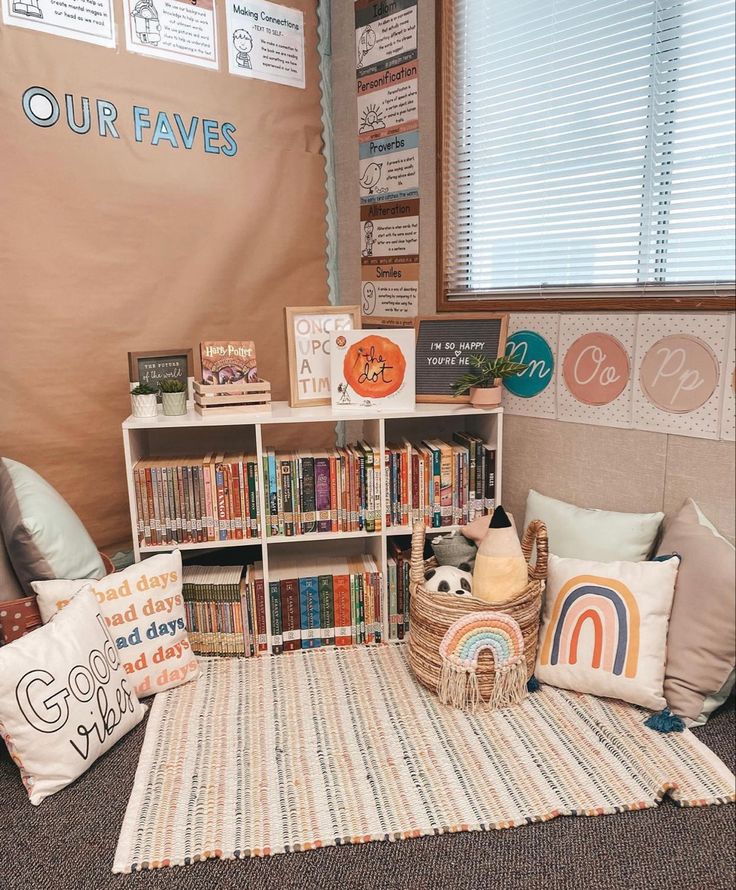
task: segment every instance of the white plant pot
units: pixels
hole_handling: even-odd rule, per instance
[[[131,398],[134,417],[155,417],[157,413],[157,396],[155,393],[151,394],[145,394],[137,395],[131,393]]]
[[[186,400],[187,396],[187,392],[176,392],[170,393],[166,392],[162,392],[161,397],[162,395],[163,414],[169,416],[182,415],[187,413]]]

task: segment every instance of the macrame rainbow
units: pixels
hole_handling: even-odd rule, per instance
[[[453,623],[444,636],[439,649],[442,660],[442,666],[438,694],[442,702],[473,711],[483,703],[477,676],[478,660],[482,652],[488,651],[492,654],[495,665],[494,685],[487,705],[491,709],[504,707],[521,701],[526,693],[526,665],[523,636],[517,621],[503,612],[481,611],[467,614]]]

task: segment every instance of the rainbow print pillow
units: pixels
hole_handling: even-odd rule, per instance
[[[580,692],[621,699],[656,711],[664,708],[666,703],[663,695],[667,632],[679,562],[676,556],[663,562],[622,562],[600,563],[551,555],[540,633],[536,672],[539,681]]]

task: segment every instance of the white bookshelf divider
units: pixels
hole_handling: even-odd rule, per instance
[[[383,530],[376,532],[333,532],[286,536],[265,535],[266,506],[263,479],[264,432],[273,427],[290,427],[300,424],[348,424],[347,441],[360,437],[377,446],[383,456],[387,443],[405,436],[412,442],[427,438],[448,438],[456,431],[466,430],[480,437],[496,451],[495,501],[501,503],[503,408],[485,411],[465,404],[418,403],[412,411],[394,413],[362,412],[358,409],[347,412],[333,411],[330,407],[292,408],[285,402],[273,402],[269,413],[259,414],[222,413],[213,417],[200,415],[190,406],[186,415],[166,416],[160,413],[154,418],[127,417],[122,426],[130,515],[136,561],[155,552],[213,550],[240,547],[254,548],[259,553],[252,561],[262,560],[265,591],[269,590],[269,564],[277,564],[281,553],[306,555],[319,560],[319,554],[366,552],[374,557],[384,580],[382,592],[383,639],[388,641],[388,596],[385,580],[387,576],[388,538],[398,535],[411,535],[411,526],[385,528],[386,515],[384,461],[380,465],[381,480],[380,499]],[[136,498],[133,466],[142,458],[192,455],[220,450],[256,452],[261,535],[257,538],[150,546],[143,544],[138,537]],[[266,607],[266,614],[269,654],[271,650],[270,609]],[[295,429],[292,451],[304,445]],[[448,532],[456,526],[429,529],[432,534]]]

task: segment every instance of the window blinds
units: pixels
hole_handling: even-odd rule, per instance
[[[591,286],[598,287],[727,282],[734,281],[734,3],[728,0],[445,0],[443,7],[443,115],[442,126],[444,285],[449,298],[467,298],[477,291]]]

